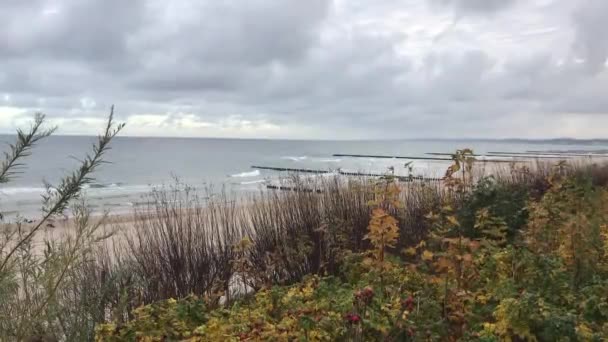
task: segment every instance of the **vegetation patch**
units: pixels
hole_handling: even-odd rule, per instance
[[[128,234],[116,237],[102,230],[106,217],[93,218],[80,199],[81,188],[92,181],[91,173],[102,164],[111,140],[123,128],[109,119],[106,129],[80,167],[54,187],[49,185],[44,201],[46,211],[42,222],[3,224],[0,242],[0,341],[458,341],[604,341],[608,336],[608,168],[604,165],[567,163],[539,164],[531,168],[514,165],[489,175],[478,175],[473,150],[457,150],[440,185],[416,184],[393,177],[344,179],[324,177],[316,187],[320,192],[261,192],[242,206],[223,193],[203,203],[188,187],[153,191],[149,208],[135,210]],[[29,132],[21,132],[0,166],[0,183],[7,183],[17,176],[33,145],[54,132],[42,129],[44,118],[39,116]],[[72,207],[74,229],[62,240],[36,239],[47,220]]]

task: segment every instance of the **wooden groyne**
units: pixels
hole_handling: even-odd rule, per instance
[[[333,154],[334,157],[342,157],[365,158],[392,159],[399,159],[418,160],[441,161],[453,161],[453,158],[428,157],[408,156],[401,156],[379,155],[373,155],[351,154]],[[517,162],[519,163],[527,161],[515,160],[509,160],[487,159],[479,160],[477,162],[500,163],[510,163]]]
[[[526,151],[526,153],[532,153],[550,155],[561,156],[584,157],[608,157],[608,155],[604,150],[600,150],[598,151],[579,151],[575,152],[575,151],[570,152],[566,151]]]
[[[366,158],[389,159],[400,159],[423,160],[433,160],[446,161],[450,161],[453,159],[449,158],[445,158],[423,157],[415,157],[401,156],[379,155],[373,155],[351,154],[333,154],[334,157],[345,157],[362,158]]]
[[[442,178],[432,177],[412,176],[398,176],[397,178],[401,181],[405,181],[405,182],[410,181],[414,181],[433,182],[439,182],[443,180]]]
[[[418,176],[403,176],[393,175],[389,173],[381,174],[383,173],[370,173],[354,172],[338,170],[334,171],[326,170],[306,169],[290,168],[279,167],[265,166],[259,166],[255,165],[250,168],[265,170],[268,170],[282,172],[304,173],[321,174],[328,174],[336,172],[337,174],[345,176],[368,177],[393,177],[401,181],[406,182],[420,181],[427,182],[438,182],[442,180],[441,178],[426,177]]]
[[[497,152],[491,152],[483,154],[474,154],[473,157],[506,157],[515,158],[548,159],[559,159],[562,157],[556,156],[539,156],[531,154],[511,153],[510,154]],[[428,152],[430,153],[424,153],[428,155],[443,156],[450,156],[454,154],[452,153]],[[477,161],[483,161],[482,159]]]
[[[260,166],[254,165],[250,167],[254,169],[267,170],[277,171],[288,172],[306,173],[321,174],[326,174],[331,172],[327,170],[302,169],[294,168],[273,167],[267,166]]]
[[[339,170],[340,175],[352,176],[375,177],[393,177],[399,180],[404,182],[415,181],[424,181],[428,182],[441,181],[441,178],[426,177],[418,176],[405,176],[393,175],[389,173],[386,174],[372,173],[348,172]]]
[[[302,188],[298,187],[281,186],[275,185],[267,185],[266,188],[269,189],[273,190],[290,191],[298,192],[313,193],[322,193],[323,191],[319,189]]]
[[[346,171],[338,170],[339,175],[352,176],[372,177],[385,177],[390,175],[391,174],[372,173],[363,173]]]

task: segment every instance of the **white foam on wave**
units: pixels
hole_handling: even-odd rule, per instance
[[[327,173],[311,174],[300,174],[297,176],[301,179],[317,179],[321,178],[328,177],[340,176],[340,174],[336,169],[335,171],[325,172]]]
[[[266,180],[261,179],[263,180],[246,181],[240,183],[240,185],[246,185],[257,184],[266,182]]]
[[[510,156],[506,157],[500,156],[476,156],[475,158],[478,160],[513,160],[514,158]]]
[[[415,170],[422,169],[424,170],[432,168],[430,167],[432,166],[428,163],[422,162],[415,162],[411,164],[412,169]]]
[[[327,173],[319,175],[321,177],[325,178],[342,177],[342,175],[340,173],[336,172],[329,172],[331,173]]]
[[[117,188],[122,187],[123,183],[107,183],[109,184],[103,183],[91,183],[89,184],[85,184],[83,187],[83,189],[100,189]]]
[[[321,159],[320,162],[337,163],[341,162],[343,160],[341,159]]]
[[[45,188],[37,187],[8,187],[4,188],[0,188],[0,194],[10,195],[27,194],[35,194],[39,193],[40,194],[46,191],[46,189]]]
[[[242,178],[255,177],[260,176],[260,171],[258,170],[253,170],[255,171],[244,172],[232,175],[229,177],[236,178]]]
[[[280,159],[285,159],[294,161],[299,162],[297,161],[302,161],[308,159],[308,157],[306,156],[285,156]]]

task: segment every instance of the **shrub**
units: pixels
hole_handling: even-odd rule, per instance
[[[371,205],[372,212],[367,235],[370,247],[343,253],[334,276],[315,275],[293,276],[291,285],[279,278],[263,285],[252,295],[236,297],[225,306],[200,308],[200,320],[195,322],[187,315],[175,320],[177,313],[176,305],[190,305],[191,299],[163,302],[137,310],[148,313],[122,325],[112,323],[98,326],[98,341],[113,340],[119,337],[158,339],[169,336],[190,341],[225,340],[233,341],[290,340],[386,341],[459,340],[467,341],[528,340],[544,341],[567,340],[601,341],[608,336],[608,269],[608,223],[606,213],[608,190],[597,185],[598,179],[559,163],[545,181],[548,186],[539,197],[529,186],[536,183],[536,175],[525,176],[525,183],[513,183],[505,178],[483,179],[476,183],[455,181],[453,189],[432,199],[439,201],[438,209],[427,216],[428,237],[405,249],[393,248],[401,231],[403,188],[395,189],[392,182],[380,183]],[[257,213],[266,220],[251,221],[277,234],[305,232],[319,220],[302,216],[316,211],[319,196],[290,194],[285,202],[277,201]],[[310,248],[300,252],[303,258],[280,263],[275,272],[312,272],[309,263],[303,266],[289,265],[295,260],[306,262],[311,255]],[[248,251],[256,248],[255,238],[238,248],[237,269],[249,271]],[[261,239],[272,249],[282,242],[293,246],[289,235],[277,235],[276,240]],[[305,201],[304,208],[291,208],[276,222],[271,215],[283,215],[281,203],[300,204]],[[164,312],[167,303],[173,305],[169,313]],[[291,227],[287,218],[297,223]]]
[[[239,209],[234,202],[230,202],[225,195],[210,200],[204,204],[191,188],[178,183],[168,190],[158,190],[153,192],[148,199],[148,206],[137,209],[133,218],[132,231],[127,233],[128,244],[125,248],[125,258],[131,260],[132,270],[140,280],[142,299],[146,303],[169,298],[183,298],[189,295],[209,296],[218,291],[224,291],[228,296],[230,283],[233,274],[231,262],[234,258],[233,246],[241,239],[241,227],[239,227]]]
[[[2,225],[2,239],[0,243],[0,327],[0,340],[24,340],[28,338],[80,340],[92,339],[94,324],[104,319],[103,315],[91,315],[91,294],[80,292],[82,284],[76,275],[91,256],[93,246],[106,237],[99,233],[103,220],[93,221],[84,203],[74,201],[79,199],[82,188],[92,181],[91,175],[104,161],[104,154],[110,149],[109,144],[125,125],[114,125],[113,108],[104,131],[93,146],[92,153],[84,158],[79,168],[61,180],[57,186],[47,185],[47,191],[43,198],[43,218],[31,224],[20,222]],[[42,129],[46,117],[39,114],[28,132],[17,130],[17,142],[10,146],[0,167],[0,184],[5,184],[18,175],[25,166],[22,159],[29,156],[34,145],[52,134],[56,129]],[[73,203],[74,229],[61,240],[56,241],[36,239],[49,219],[65,212]],[[43,251],[35,245],[44,243]]]
[[[471,192],[467,194],[458,212],[459,221],[463,227],[466,235],[472,237],[480,237],[479,232],[475,229],[476,215],[481,209],[486,209],[492,217],[503,220],[508,228],[508,237],[511,241],[527,222],[527,206],[530,196],[528,187],[524,184],[500,182],[493,177],[489,176],[483,178],[476,183]]]

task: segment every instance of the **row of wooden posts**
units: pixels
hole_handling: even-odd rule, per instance
[[[583,152],[579,151],[575,152],[567,151],[537,151],[515,152],[498,152],[494,151],[479,155],[472,155],[475,157],[484,157],[483,159],[478,159],[477,162],[488,163],[525,163],[540,159],[557,159],[561,160],[584,157],[589,158],[608,158],[608,151],[600,153],[592,151]],[[395,176],[390,174],[349,172],[338,169],[337,171],[313,169],[293,168],[253,165],[252,168],[262,170],[269,170],[283,172],[321,174],[327,174],[336,172],[341,175],[350,176],[375,177],[380,177],[393,176],[403,182],[438,182],[442,180],[441,178],[414,176]],[[452,161],[452,153],[434,152],[424,153],[433,157],[409,156],[381,155],[355,154],[333,154],[334,157],[364,158],[385,159],[400,159],[417,160],[440,161]],[[321,190],[274,185],[267,185],[268,189],[275,190],[313,192],[321,192]],[[486,159],[485,157],[494,157],[511,158],[513,159]]]

